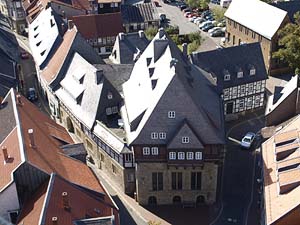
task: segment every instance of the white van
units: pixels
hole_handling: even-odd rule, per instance
[[[221,0],[220,5],[220,6],[224,8],[228,8],[231,2],[231,0]]]

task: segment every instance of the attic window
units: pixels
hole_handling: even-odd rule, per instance
[[[152,86],[152,90],[154,90],[157,84],[157,79],[153,80],[151,80]]]
[[[45,54],[46,50],[45,50],[41,52],[40,55],[43,56]]]
[[[255,75],[256,71],[255,68],[251,68],[250,70],[250,74],[251,76]]]
[[[228,70],[225,70],[223,71],[224,75],[224,81],[229,81],[230,79],[230,74]]]
[[[147,69],[149,70],[149,77],[151,78],[153,76],[155,68],[151,68]]]
[[[34,35],[34,39],[35,38],[40,34],[38,33]]]
[[[182,138],[182,143],[189,143],[189,137],[185,136],[183,137]]]
[[[79,83],[82,84],[83,84],[83,83],[85,76],[81,76],[83,77],[80,79],[79,78]]]
[[[43,41],[38,41],[40,42],[36,43],[37,48],[41,43]]]
[[[237,74],[237,78],[243,78],[243,71],[239,71]]]
[[[55,24],[52,19],[50,19],[50,23],[51,27],[55,26]]]

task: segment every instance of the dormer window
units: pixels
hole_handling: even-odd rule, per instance
[[[230,79],[230,74],[228,70],[225,70],[223,71],[224,75],[224,81],[229,81]]]
[[[113,96],[111,92],[108,92],[107,97],[109,99],[113,99]]]
[[[156,132],[152,132],[151,135],[151,139],[158,139],[158,133]]]
[[[175,118],[175,111],[169,111],[168,114],[168,118]]]
[[[183,137],[182,138],[182,143],[189,143],[189,137],[185,136]]]
[[[239,71],[237,74],[237,78],[243,78],[243,71]]]
[[[251,76],[255,75],[256,71],[255,68],[251,68],[250,70],[250,74]]]
[[[164,132],[160,132],[159,135],[159,139],[166,139],[166,133]]]

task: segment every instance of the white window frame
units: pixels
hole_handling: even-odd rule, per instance
[[[158,133],[156,132],[152,132],[151,135],[151,139],[158,139]]]
[[[150,147],[143,147],[142,151],[143,149],[143,155],[150,155]]]
[[[195,152],[195,159],[198,160],[202,160],[202,152]]]
[[[182,143],[184,144],[189,143],[190,139],[189,141],[189,137],[185,136],[183,137],[182,138]]]
[[[224,81],[229,81],[230,79],[230,74],[225,74],[224,77]]]
[[[104,8],[104,4],[102,3],[100,3],[99,6],[100,8]]]
[[[176,152],[169,152],[169,160],[176,160]]]
[[[166,139],[166,133],[164,132],[160,132],[159,135],[159,139]]]
[[[237,74],[237,78],[243,78],[243,71],[239,71]]]
[[[187,160],[193,160],[194,158],[194,153],[192,152],[187,152]]]
[[[110,107],[106,108],[106,115],[112,115],[112,109],[113,108]]]
[[[158,147],[151,147],[151,154],[154,155],[158,155]]]
[[[112,109],[112,114],[117,114],[118,112],[118,106],[113,106]]]
[[[168,118],[175,118],[176,114],[175,111],[169,111],[168,114]]]
[[[185,153],[183,152],[178,152],[178,160],[184,160],[185,158]]]
[[[253,69],[250,69],[250,76],[251,76],[255,75],[256,71],[255,68],[251,68]]]

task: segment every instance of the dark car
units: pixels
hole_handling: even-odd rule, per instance
[[[224,37],[225,36],[225,32],[222,30],[216,30],[211,33],[210,34],[211,37]]]
[[[33,102],[33,101],[37,100],[37,94],[35,88],[29,88],[28,90],[27,97],[29,100]]]
[[[206,25],[202,28],[203,29],[201,30],[206,32],[210,29],[214,27],[214,25],[210,23]]]
[[[182,11],[187,8],[187,5],[180,5],[180,7],[179,7],[181,11]]]

